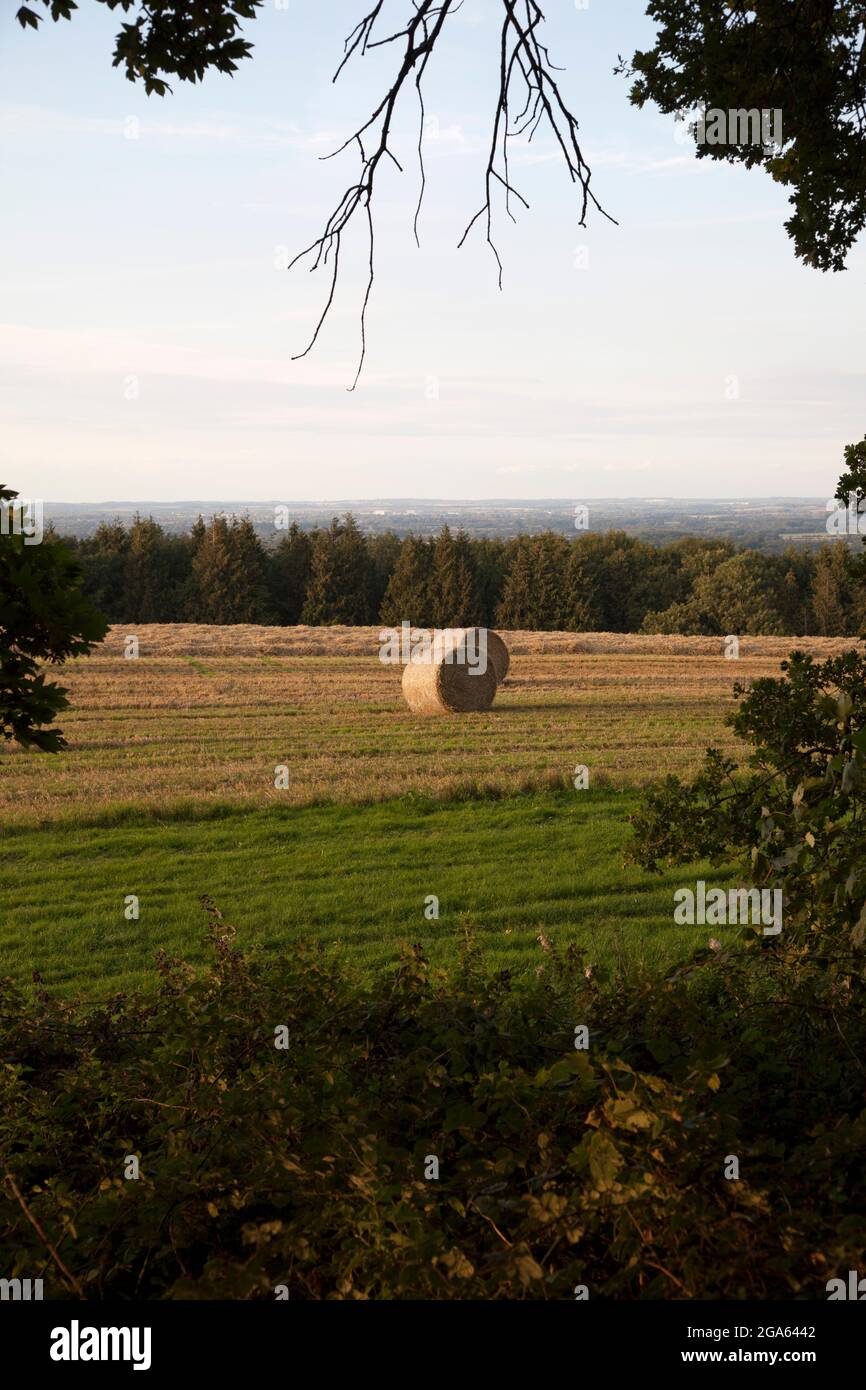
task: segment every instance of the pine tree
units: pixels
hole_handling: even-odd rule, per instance
[[[509,543],[509,561],[500,601],[496,613],[496,625],[506,629],[531,629],[534,614],[532,548],[531,537],[519,536],[515,541]]]
[[[312,547],[310,575],[301,615],[301,623],[311,625],[324,625],[340,621],[334,614],[336,595],[336,534],[339,522],[334,518],[328,531],[317,530],[312,539]]]
[[[77,549],[84,573],[82,592],[113,623],[129,621],[134,616],[130,610],[131,605],[124,578],[129,541],[126,529],[120,522],[100,524],[93,537],[83,540]]]
[[[824,636],[843,636],[849,633],[849,615],[852,604],[848,567],[849,557],[847,546],[843,542],[821,545],[816,557],[810,604],[816,634]]]
[[[552,532],[545,532],[533,538],[532,547],[533,582],[532,625],[535,630],[558,630],[566,627],[566,570],[569,558],[569,546],[564,537]]]
[[[229,530],[229,544],[230,566],[234,587],[233,616],[229,621],[240,623],[265,624],[273,622],[275,616],[270,602],[268,558],[261,540],[249,518],[234,518]]]
[[[408,621],[413,627],[426,628],[433,626],[430,591],[430,582],[432,567],[432,553],[429,543],[410,534],[402,543],[395,567],[387,586],[380,610],[380,620],[384,625],[397,628],[404,621]]]
[[[178,617],[180,621],[195,622],[200,621],[200,603],[198,583],[195,567],[196,557],[207,535],[207,526],[200,515],[193,524],[187,536],[182,538],[186,553],[186,562],[183,576],[180,583],[177,602],[179,610]]]
[[[470,545],[481,607],[481,623],[486,626],[493,626],[505,579],[506,571],[507,544],[504,540],[486,538],[470,541]]]
[[[338,582],[345,616],[340,620],[353,625],[366,625],[375,621],[377,607],[374,603],[375,581],[374,565],[367,542],[351,514],[347,513],[337,542]]]
[[[128,618],[141,623],[156,623],[170,621],[173,607],[173,578],[167,552],[166,537],[162,527],[151,518],[143,519],[137,514],[128,533],[123,579],[124,588],[128,598]]]
[[[293,521],[287,534],[282,537],[270,557],[270,583],[271,601],[279,622],[284,625],[295,625],[299,623],[305,600],[311,573],[313,544],[310,536]]]
[[[581,542],[576,540],[571,543],[564,573],[564,591],[560,626],[567,631],[585,632],[598,630],[600,614],[594,590],[593,580],[585,559]]]
[[[434,542],[432,572],[430,585],[432,626],[443,629],[479,625],[482,613],[470,547],[466,535],[461,530],[455,538],[446,524]]]
[[[232,583],[229,538],[229,524],[225,516],[216,515],[208,525],[196,523],[196,546],[192,563],[193,590],[190,613],[192,621],[203,623],[222,623],[231,621],[232,603]]]
[[[380,612],[385,593],[396,566],[402,546],[401,538],[393,531],[389,530],[367,538],[366,544],[371,564],[372,576],[371,603],[374,616]]]
[[[806,616],[806,606],[794,568],[789,568],[785,573],[779,597],[779,607],[785,623],[787,635],[802,636],[806,634],[808,624]]]
[[[267,575],[267,561],[263,546],[248,518],[234,519],[231,523],[223,516],[215,516],[200,538],[192,560],[195,621],[219,624],[250,623],[268,623],[273,617],[268,598]]]
[[[374,620],[372,597],[374,585],[372,562],[365,540],[350,513],[341,524],[335,516],[327,531],[319,532],[314,539],[309,587],[301,616],[303,623],[314,625],[366,625]]]

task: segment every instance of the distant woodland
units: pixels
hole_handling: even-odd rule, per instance
[[[572,540],[553,532],[499,539],[473,538],[445,526],[431,538],[363,533],[350,514],[320,529],[304,530],[296,522],[266,545],[248,518],[199,519],[185,535],[170,534],[152,519],[137,518],[130,524],[102,524],[91,537],[62,539],[75,551],[84,574],[84,590],[112,623],[154,622],[399,625],[405,619],[417,626],[491,625],[511,629],[598,631],[725,635],[731,633],[846,636],[866,632],[866,590],[852,577],[850,549],[842,542],[770,555],[702,536],[656,546],[617,531],[578,533]]]

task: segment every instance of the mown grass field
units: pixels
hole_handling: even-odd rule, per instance
[[[695,768],[706,746],[734,747],[723,717],[733,706],[732,683],[776,672],[789,643],[744,641],[739,662],[725,660],[719,640],[514,634],[512,671],[489,714],[432,719],[414,717],[401,702],[399,668],[381,665],[374,630],[168,628],[140,629],[140,658],[123,658],[124,629],[115,629],[99,653],[63,669],[74,707],[62,720],[70,747],[55,757],[0,750],[0,822],[3,826],[3,873],[0,877],[0,972],[25,980],[36,967],[50,986],[99,993],[152,979],[157,949],[201,961],[204,923],[200,897],[209,893],[249,949],[274,950],[304,939],[324,942],[367,970],[397,958],[402,943],[421,940],[436,962],[451,958],[468,927],[491,965],[521,973],[540,963],[539,929],[561,945],[575,940],[595,962],[680,955],[707,934],[672,925],[672,893],[683,872],[659,881],[621,864],[637,787],[655,775]],[[590,791],[576,791],[570,784],[577,763],[590,767]],[[140,900],[139,921],[124,918],[125,899],[134,893]],[[440,898],[438,922],[423,915],[428,895]],[[274,788],[275,767],[288,768],[288,788]]]
[[[544,961],[537,937],[541,930],[559,947],[575,941],[595,964],[620,958],[669,959],[707,935],[672,925],[672,890],[682,871],[648,881],[639,869],[620,869],[625,817],[634,799],[626,792],[527,793],[495,801],[435,802],[413,797],[366,806],[229,808],[197,818],[96,827],[14,832],[7,838],[0,906],[3,919],[0,972],[24,979],[37,968],[49,986],[86,987],[99,993],[151,981],[156,949],[202,962],[206,916],[198,900],[208,892],[237,933],[237,944],[250,951],[268,951],[317,940],[365,970],[397,962],[402,946],[419,941],[438,965],[454,960],[468,928],[488,967],[523,973]],[[124,903],[130,893],[139,897],[139,920],[125,920]],[[424,916],[430,894],[438,899],[439,919]]]

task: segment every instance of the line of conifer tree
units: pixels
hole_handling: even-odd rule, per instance
[[[168,533],[150,518],[101,525],[91,537],[70,541],[83,565],[85,592],[113,623],[171,622],[397,626],[406,619],[417,626],[490,625],[510,629],[721,634],[736,632],[788,635],[856,635],[866,629],[866,595],[851,574],[848,547],[829,543],[813,551],[791,547],[779,555],[738,549],[729,543],[694,537],[659,547],[618,532],[580,533],[573,540],[553,532],[499,539],[475,539],[445,527],[434,537],[363,534],[350,514],[323,528],[305,532],[296,522],[267,544],[246,517],[199,519],[185,536]]]

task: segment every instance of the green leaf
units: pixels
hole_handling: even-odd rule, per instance
[[[606,1134],[596,1130],[588,1143],[590,1170],[593,1181],[600,1190],[607,1190],[616,1184],[617,1175],[623,1164],[623,1159],[613,1142]]]

